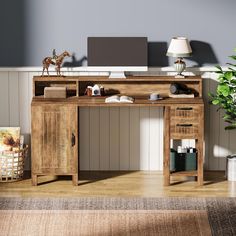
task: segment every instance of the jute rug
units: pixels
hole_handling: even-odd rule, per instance
[[[231,235],[236,235],[236,198],[97,198],[93,197],[91,198],[6,198],[0,198],[0,235],[22,235],[26,236],[43,235],[96,235],[100,236],[113,235],[161,235],[189,236],[200,235],[204,236],[213,235],[220,235],[224,236]]]

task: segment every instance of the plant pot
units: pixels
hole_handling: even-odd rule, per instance
[[[231,155],[227,156],[226,161],[226,177],[228,181],[236,181],[236,154]]]

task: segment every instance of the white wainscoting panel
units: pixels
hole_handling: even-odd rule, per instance
[[[100,138],[100,153],[99,151],[100,156],[99,161],[100,159],[100,170],[109,170],[110,168],[110,135],[109,137],[110,131],[110,109],[106,107],[101,107],[100,110],[100,115],[99,119],[100,123]]]
[[[82,169],[89,170],[90,168],[90,126],[90,115],[89,108],[82,107],[79,111],[79,122],[84,124],[82,125],[80,125],[79,136],[84,138],[80,138],[79,143],[79,147],[80,159],[79,157],[80,169]]]
[[[9,100],[9,126],[15,127],[14,126],[18,127],[20,124],[20,113],[19,94],[19,78],[18,80],[19,73],[17,72],[9,72],[8,77],[9,75],[8,79],[9,83],[8,82],[9,88],[8,86]],[[0,88],[2,85],[2,83],[0,83]],[[2,100],[1,99],[1,103],[0,106],[2,104]],[[2,115],[1,118],[2,120]],[[1,110],[2,112],[2,109]]]
[[[110,157],[110,161],[109,170],[118,170],[120,165],[119,157],[120,157],[120,116],[119,117],[120,108],[116,107],[113,107],[109,108],[110,112],[109,131],[109,137],[110,141],[109,146],[110,150],[109,153]],[[94,108],[89,108],[92,109]]]
[[[120,143],[119,160],[119,165],[118,169],[125,170],[129,170],[130,168],[129,163],[130,165],[130,132],[129,128],[130,120],[130,109],[127,107],[121,107],[120,110],[120,127],[119,125],[120,130],[120,134],[119,136],[120,140],[119,145]]]
[[[80,108],[79,116],[80,128],[80,138],[79,142],[80,146],[80,170],[162,170],[163,154],[163,108],[141,107],[121,108],[117,107],[109,108],[105,108]],[[32,76],[41,74],[40,69],[25,69],[9,68],[0,71],[0,126],[21,126],[21,131],[25,138],[25,142],[30,145],[31,120],[30,107],[32,96]],[[225,157],[229,154],[236,153],[236,131],[224,131],[225,125],[221,118],[224,113],[216,111],[216,107],[209,104],[208,91],[214,91],[217,85],[215,73],[205,70],[199,71],[187,72],[191,75],[196,74],[201,74],[203,78],[203,91],[205,102],[205,168],[211,170],[225,170]],[[87,72],[73,71],[69,69],[63,72],[64,75],[78,75],[82,73],[86,75]],[[160,70],[157,72],[152,72],[149,74],[166,75],[172,75],[173,71],[164,71]],[[25,169],[30,169],[30,151],[26,161]],[[182,142],[186,145],[194,145],[193,140],[186,140]]]
[[[1,126],[8,126],[9,124],[10,116],[9,95],[9,73],[7,72],[3,72],[1,73],[0,74],[0,103],[1,121]]]
[[[140,167],[140,108],[138,107],[131,107],[130,110],[130,120],[129,124],[130,138],[130,160],[129,158],[130,163],[129,163],[131,171],[132,170],[138,170]]]

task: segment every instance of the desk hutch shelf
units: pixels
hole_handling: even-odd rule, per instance
[[[37,177],[41,175],[72,175],[74,185],[78,184],[79,158],[78,140],[79,138],[79,107],[103,107],[126,106],[138,106],[142,107],[149,106],[164,107],[164,160],[163,164],[164,170],[164,186],[170,185],[170,176],[193,176],[197,177],[199,186],[203,184],[203,171],[204,111],[204,105],[202,97],[202,81],[201,77],[195,76],[183,78],[177,78],[170,76],[131,76],[125,79],[110,79],[105,76],[68,76],[64,77],[54,76],[35,76],[33,79],[33,97],[31,105],[32,119],[32,184],[37,185]],[[195,139],[197,151],[198,167],[196,171],[170,172],[170,143],[171,139]],[[195,98],[169,98],[169,92],[170,84],[176,82],[184,85],[191,89],[195,94]],[[67,98],[44,98],[44,87],[66,87]],[[126,95],[134,97],[134,103],[105,103],[105,98],[114,94]],[[85,90],[88,85],[92,86],[98,84],[104,87],[106,96],[98,97],[90,97],[85,94]],[[159,93],[164,99],[153,102],[148,100],[149,94],[154,92]]]

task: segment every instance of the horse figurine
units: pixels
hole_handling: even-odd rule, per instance
[[[66,51],[65,51],[61,54],[57,56],[56,54],[55,56],[55,51],[54,49],[53,57],[48,57],[44,58],[43,62],[42,60],[43,66],[42,77],[44,74],[45,68],[47,71],[48,76],[49,74],[49,73],[48,69],[50,65],[51,64],[56,66],[56,69],[55,67],[58,76],[61,76],[61,70],[60,72],[61,65],[63,61],[66,56],[70,57],[71,55]]]

